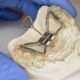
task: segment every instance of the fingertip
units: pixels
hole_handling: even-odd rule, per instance
[[[75,19],[77,17],[77,13],[78,14],[76,9],[75,8],[73,12],[71,12],[71,14]]]
[[[64,9],[70,14],[71,14],[71,16],[75,18],[77,16],[77,12],[73,5],[71,4],[69,0],[56,0],[58,1],[54,0],[50,0],[51,5],[55,5],[59,6]]]
[[[71,16],[75,18],[77,15],[78,14],[76,9],[75,8],[71,3],[69,0],[68,0],[64,3],[68,6],[65,8],[67,11],[68,12],[72,15]]]

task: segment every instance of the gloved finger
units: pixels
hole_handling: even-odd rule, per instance
[[[63,8],[64,9],[74,17],[78,16],[77,15],[77,12],[75,8],[73,6],[69,1],[70,0],[29,0],[40,5],[46,5],[50,6],[53,5],[57,5]]]
[[[53,4],[57,5],[63,8],[74,17],[78,16],[77,15],[77,12],[75,8],[73,6],[69,1],[70,0],[57,0],[59,1],[54,0],[50,0],[50,3]]]
[[[10,7],[14,7],[18,8],[30,16],[31,16],[34,20],[37,14],[38,9],[41,7],[41,6],[34,3],[28,0],[3,0],[1,1],[0,2],[0,6],[1,8]]]
[[[23,2],[23,4],[21,6],[19,5],[16,6],[21,9],[23,12],[32,17],[33,20],[36,18],[37,14],[38,11],[41,6],[32,2],[28,1],[27,1]]]
[[[8,8],[0,8],[0,19],[11,20],[17,20],[21,18],[21,14],[19,14],[19,13],[12,10]]]
[[[0,52],[0,79],[3,80],[29,80],[29,78],[26,71],[21,67],[18,65],[10,58],[3,53]]]

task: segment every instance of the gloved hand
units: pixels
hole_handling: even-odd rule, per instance
[[[43,5],[51,6],[52,5],[57,5],[63,8],[67,11],[74,17],[76,17],[77,13],[75,9],[71,4],[69,1],[70,0],[0,0],[0,17],[1,19],[16,20],[20,18],[21,16],[22,15],[10,9],[12,7],[18,8],[19,9],[25,13],[30,16],[34,19],[35,19],[39,8]]]
[[[13,60],[4,54],[0,52],[0,80],[29,80],[29,79],[25,70],[23,69],[18,65],[14,62],[13,61]]]

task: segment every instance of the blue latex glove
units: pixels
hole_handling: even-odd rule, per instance
[[[0,51],[0,80],[29,80],[27,74],[24,69],[23,69],[18,65],[14,62],[11,60],[13,59],[11,59],[2,53]]]
[[[22,16],[20,14],[10,9],[12,7],[18,8],[19,9],[30,16],[34,19],[36,18],[37,12],[39,8],[43,5],[48,5],[49,6],[53,5],[57,5],[63,8],[67,11],[74,17],[76,17],[77,13],[75,9],[69,1],[70,0],[0,0],[0,17],[1,19],[16,20],[20,18]]]

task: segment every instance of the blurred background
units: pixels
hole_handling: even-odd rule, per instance
[[[76,22],[77,26],[79,29],[80,31],[80,0],[70,0],[71,2],[75,7],[78,13],[78,15],[76,19]]]
[[[11,40],[18,37],[24,33],[27,29],[27,27],[23,28],[20,26],[20,24],[21,20],[17,21],[12,21],[14,22],[10,21],[4,21],[0,20],[0,51],[6,54],[8,54],[8,45]],[[79,30],[80,30],[80,0],[70,0],[71,2],[75,7],[77,9],[78,15],[76,19],[76,24]],[[65,80],[80,80],[80,71],[77,72]]]

